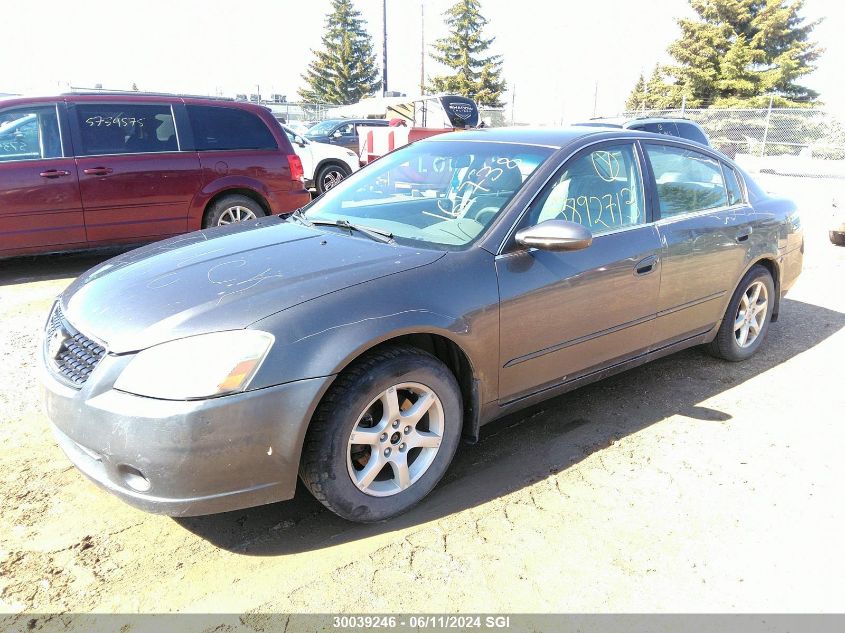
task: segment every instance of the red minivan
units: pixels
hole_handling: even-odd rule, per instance
[[[302,165],[283,130],[268,109],[258,105],[228,100],[141,93],[73,93],[54,97],[0,99],[0,257],[155,240],[193,230],[291,211],[311,201],[303,183]]]

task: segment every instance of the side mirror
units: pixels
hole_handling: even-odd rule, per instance
[[[336,130],[332,135],[333,138],[338,139],[342,137],[342,133],[340,130]]]
[[[534,247],[542,250],[557,251],[571,251],[584,249],[591,245],[593,237],[590,231],[580,224],[564,220],[547,220],[536,225],[519,230],[515,237],[517,243],[521,246],[529,248]]]
[[[304,138],[298,135],[294,135],[294,142],[301,147],[303,147],[307,144]]]

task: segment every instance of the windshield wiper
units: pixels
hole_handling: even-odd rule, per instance
[[[292,219],[296,220],[302,224],[306,226],[312,226],[312,223],[305,217],[300,208],[298,208],[291,213],[286,216],[284,220]]]
[[[335,220],[328,220],[320,219],[308,220],[303,217],[304,220],[318,226],[334,226],[350,230],[357,231],[377,241],[384,243],[393,243],[394,241],[392,233],[385,231],[351,223],[347,220],[343,219]]]

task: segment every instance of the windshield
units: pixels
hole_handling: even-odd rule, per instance
[[[427,141],[411,145],[386,155],[341,183],[313,202],[305,213],[309,220],[342,220],[390,233],[398,240],[448,247],[463,247],[474,241],[495,218],[539,165],[554,152],[551,148],[491,142],[456,141]]]
[[[330,120],[326,120],[318,123],[313,126],[306,131],[306,136],[322,136],[326,135],[337,125],[337,121]]]

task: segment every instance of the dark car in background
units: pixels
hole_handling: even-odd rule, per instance
[[[688,119],[681,118],[642,117],[628,119],[620,118],[594,119],[577,125],[581,126],[602,127],[611,127],[662,134],[679,137],[709,146],[710,142],[708,136],[700,125]]]
[[[562,130],[494,128],[438,135],[397,149],[339,183],[303,211],[195,233],[123,254],[88,271],[65,290],[51,309],[39,358],[48,414],[60,445],[80,470],[97,483],[140,509],[174,515],[208,514],[292,498],[299,475],[315,497],[337,514],[352,520],[377,521],[402,513],[429,493],[445,473],[461,437],[477,439],[481,424],[612,374],[698,344],[730,362],[747,359],[759,350],[787,292],[801,272],[804,246],[799,213],[793,201],[768,196],[735,163],[709,148],[675,137],[630,131],[574,127]]]
[[[117,93],[79,93],[49,97],[0,99],[0,257],[155,240],[205,227],[295,210],[311,200],[303,185],[301,162],[278,123],[265,107],[219,99],[192,98],[161,94]]]
[[[359,126],[387,126],[389,122],[384,119],[327,119],[312,126],[305,134],[306,138],[314,142],[327,143],[341,146],[358,154],[359,148]]]

